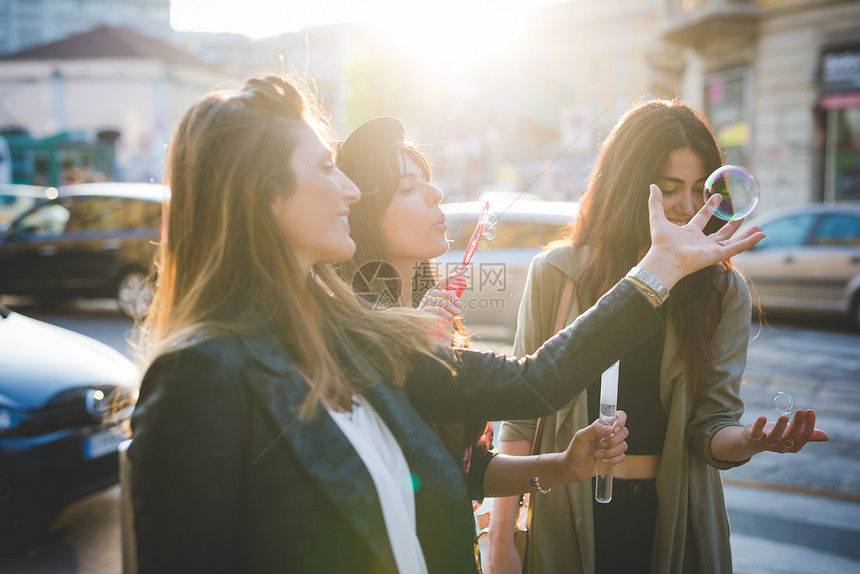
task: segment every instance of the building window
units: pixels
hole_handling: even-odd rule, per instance
[[[860,107],[828,110],[826,117],[826,125],[824,171],[825,180],[824,199],[829,201],[860,200]]]
[[[854,45],[831,48],[823,52],[819,67],[820,94],[818,104],[824,118],[824,151],[823,164],[824,182],[823,199],[830,201],[860,200],[860,46]]]
[[[747,68],[732,70],[708,75],[705,80],[705,112],[717,137],[718,142],[725,151],[727,163],[746,166],[750,133],[750,126],[747,110]]]

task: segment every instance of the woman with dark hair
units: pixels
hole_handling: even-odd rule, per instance
[[[825,432],[814,430],[815,412],[798,410],[789,426],[786,415],[771,423],[763,416],[745,427],[738,422],[743,411],[740,390],[750,329],[750,298],[744,280],[726,260],[687,276],[674,287],[665,310],[667,325],[620,359],[619,406],[628,413],[629,447],[625,461],[614,469],[613,499],[607,504],[596,502],[591,482],[568,485],[533,499],[533,524],[524,571],[536,573],[695,572],[731,572],[728,524],[719,471],[743,464],[760,451],[797,452],[809,441],[827,440]],[[568,323],[600,298],[651,246],[646,186],[655,181],[662,192],[664,216],[678,227],[687,224],[704,203],[703,186],[708,175],[723,164],[720,150],[704,116],[678,101],[650,101],[632,107],[606,137],[568,237],[536,257],[531,266],[521,307],[514,351],[518,357],[534,351],[554,334],[549,319],[557,310],[564,286],[573,284],[574,301]],[[599,412],[600,381],[596,379],[575,400],[545,420],[540,452],[553,452]],[[488,574],[521,572],[521,559],[513,547],[515,499],[495,500],[489,535],[486,568]],[[528,454],[536,420],[503,421],[500,433],[502,453]]]
[[[439,328],[434,330],[445,344],[467,348],[469,341],[460,316],[461,299],[438,283],[432,259],[447,252],[445,216],[439,206],[444,194],[432,183],[432,170],[429,160],[417,144],[408,138],[401,121],[392,117],[378,117],[364,123],[353,131],[339,149],[338,166],[358,186],[363,196],[350,209],[351,234],[356,244],[356,252],[352,259],[336,267],[339,273],[370,306],[378,308],[393,303],[405,307],[416,307],[440,318]],[[464,471],[471,499],[479,501],[486,497],[527,491],[536,457],[495,457],[489,450],[492,444],[492,424],[481,421],[466,423],[430,423],[431,427]],[[570,481],[587,479],[594,473],[598,441],[606,434],[600,454],[616,462],[623,461],[625,429],[623,411],[614,428],[597,420],[574,436],[563,457],[543,457],[541,461],[545,489]]]
[[[652,287],[624,279],[574,325],[549,342],[534,356],[519,361],[436,345],[427,331],[434,323],[428,314],[404,308],[375,312],[360,305],[329,265],[352,258],[355,249],[347,219],[360,191],[338,168],[325,123],[299,85],[276,76],[249,80],[241,90],[208,94],[183,115],[169,146],[167,175],[171,191],[160,250],[158,282],[147,322],[151,360],[142,381],[139,400],[132,419],[134,438],[129,450],[138,572],[142,574],[173,572],[243,572],[474,573],[473,524],[461,472],[424,421],[457,422],[544,415],[568,402],[592,378],[663,323],[651,290],[670,288],[684,275],[749,247],[764,236],[755,230],[733,239],[734,223],[709,238],[702,233],[706,209],[684,228],[675,228],[661,216],[659,195],[651,195],[654,245],[639,264],[655,276]]]

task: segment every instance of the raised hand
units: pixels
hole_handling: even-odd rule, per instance
[[[651,184],[649,200],[649,221],[652,245],[638,266],[650,272],[662,280],[669,289],[684,276],[728,258],[749,248],[765,237],[760,228],[755,226],[751,227],[738,236],[733,237],[743,220],[728,221],[718,232],[706,236],[703,231],[720,199],[719,195],[712,196],[690,221],[682,226],[675,225],[665,217],[662,205],[662,193],[658,186]]]

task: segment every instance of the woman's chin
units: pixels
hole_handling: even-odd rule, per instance
[[[330,264],[335,264],[345,262],[353,258],[356,251],[356,246],[353,240],[350,237],[349,241],[338,248],[331,253],[330,257],[328,257],[326,262]]]
[[[436,249],[433,255],[427,258],[430,259],[441,256],[448,252],[449,248],[449,243],[444,238],[440,241],[436,241]]]

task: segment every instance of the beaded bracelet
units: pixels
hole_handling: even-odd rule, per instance
[[[538,455],[534,461],[533,466],[532,476],[529,481],[532,488],[537,490],[540,494],[546,494],[550,492],[551,488],[547,489],[543,489],[540,485],[539,480],[536,473],[536,467],[539,460],[543,455],[543,453]]]

